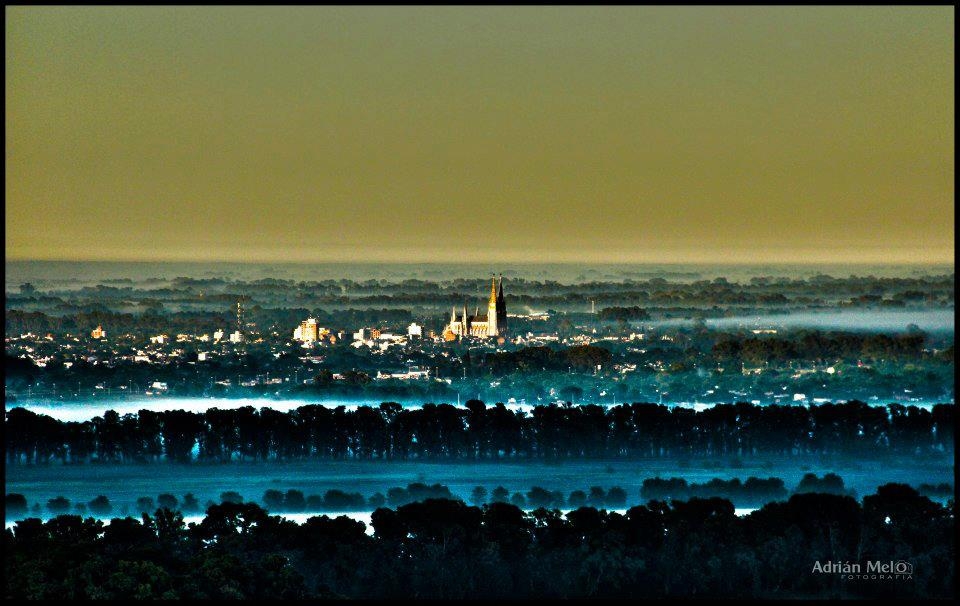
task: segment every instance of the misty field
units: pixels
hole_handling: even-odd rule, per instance
[[[170,465],[146,465],[9,466],[6,473],[6,493],[23,493],[30,503],[42,503],[61,495],[76,503],[85,503],[99,495],[106,495],[113,504],[117,515],[126,508],[133,514],[136,499],[168,492],[180,498],[188,492],[194,494],[202,505],[209,501],[219,502],[221,492],[238,491],[245,500],[260,502],[265,491],[295,489],[310,495],[337,489],[360,493],[366,497],[415,482],[444,484],[456,496],[468,501],[473,487],[480,485],[489,491],[498,486],[525,493],[535,485],[567,494],[574,490],[589,490],[590,486],[620,487],[627,491],[627,507],[641,503],[640,488],[644,479],[656,477],[681,477],[690,482],[705,482],[714,478],[780,477],[791,491],[805,473],[838,473],[858,497],[874,492],[877,486],[891,481],[910,484],[952,482],[953,466],[951,459],[927,457],[921,460],[892,460],[868,462],[792,458],[780,461],[771,459],[707,461],[703,460],[607,461],[598,460],[554,463],[506,462],[499,463],[338,461],[334,462],[249,463]]]

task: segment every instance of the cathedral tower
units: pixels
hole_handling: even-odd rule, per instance
[[[502,279],[502,274],[498,280],[496,276],[491,277],[491,286],[485,315],[481,315],[479,305],[473,315],[468,315],[466,300],[462,306],[462,311],[458,309],[456,305],[452,306],[450,320],[443,332],[444,339],[449,341],[459,337],[498,337],[505,334],[506,320],[506,307],[504,299]]]
[[[494,277],[491,281],[491,289],[488,303],[487,318],[487,329],[486,336],[498,336],[498,304],[498,300],[496,286],[496,278]]]

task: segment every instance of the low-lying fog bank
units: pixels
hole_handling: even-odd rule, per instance
[[[829,330],[856,332],[873,332],[896,333],[903,332],[911,323],[923,331],[933,333],[953,333],[955,329],[955,311],[951,309],[914,309],[910,310],[864,310],[814,311],[806,312],[794,311],[778,314],[744,315],[719,318],[708,318],[704,320],[707,328],[719,330],[742,329],[777,329],[781,330],[804,329]],[[642,324],[664,327],[669,326],[692,325],[694,320],[680,319],[649,321]]]
[[[135,511],[136,500],[168,492],[179,499],[190,492],[203,508],[207,502],[219,502],[223,492],[234,491],[246,501],[259,502],[268,490],[300,492],[321,495],[330,489],[357,492],[366,497],[376,493],[387,494],[391,488],[418,482],[447,486],[452,496],[470,503],[472,490],[480,485],[489,492],[501,485],[511,494],[525,493],[535,486],[569,495],[573,491],[599,486],[607,490],[615,486],[625,490],[627,508],[648,501],[641,495],[644,479],[681,477],[689,483],[706,483],[713,479],[780,478],[788,490],[793,490],[809,472],[821,476],[834,472],[842,478],[845,488],[859,497],[873,493],[878,486],[891,482],[913,485],[953,483],[953,459],[945,455],[934,461],[934,457],[889,459],[879,463],[832,457],[828,459],[813,457],[778,460],[770,457],[750,459],[618,461],[506,462],[501,463],[328,461],[320,462],[196,464],[181,466],[133,465],[10,466],[6,468],[6,494],[23,494],[32,505],[63,495],[73,503],[86,503],[100,495],[108,496],[116,516]],[[736,506],[756,505],[733,498]]]

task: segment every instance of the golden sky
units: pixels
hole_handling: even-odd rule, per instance
[[[6,254],[8,259],[532,261],[952,262],[954,249],[954,11],[953,7],[711,8],[660,7],[232,8],[188,7],[15,7],[6,9]]]

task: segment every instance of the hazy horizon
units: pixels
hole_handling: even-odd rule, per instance
[[[211,278],[251,281],[264,279],[305,280],[374,279],[401,282],[408,279],[443,281],[457,279],[476,280],[478,292],[482,293],[491,274],[502,274],[507,281],[518,278],[565,283],[634,280],[661,278],[674,282],[685,282],[722,277],[733,282],[746,281],[757,276],[805,278],[826,274],[840,279],[855,275],[890,278],[953,275],[954,264],[784,263],[647,263],[517,262],[487,263],[462,260],[451,262],[374,262],[370,261],[302,262],[182,261],[93,261],[15,260],[7,259],[5,263],[5,289],[11,293],[27,282],[42,288],[91,285],[119,281],[137,283],[153,280],[172,280],[178,277]]]
[[[756,263],[947,263],[954,257],[954,8],[934,7],[19,7],[6,9],[6,258],[20,259],[276,262],[401,262]]]
[[[172,251],[168,254],[146,255],[133,251],[126,255],[98,255],[93,251],[87,255],[33,257],[6,254],[7,261],[28,262],[132,262],[155,263],[229,263],[252,264],[275,263],[304,264],[355,263],[373,264],[394,263],[415,265],[420,264],[455,264],[498,263],[542,264],[665,265],[725,265],[736,266],[769,265],[876,265],[899,266],[937,266],[954,264],[954,250],[926,250],[918,254],[917,250],[889,251],[835,251],[813,250],[785,253],[781,251],[772,254],[768,251],[693,251],[673,252],[665,251],[612,254],[599,252],[584,253],[568,251],[549,251],[527,250],[515,255],[502,251],[489,254],[468,249],[470,259],[456,259],[465,251],[452,249],[426,254],[410,249],[382,250],[368,252],[365,258],[358,259],[356,252],[344,251],[331,254],[320,254],[297,252],[290,253],[258,254],[241,249],[231,255],[222,253],[202,255],[189,251],[180,252]]]
[[[736,267],[741,268],[784,267],[859,267],[863,266],[876,267],[933,268],[952,269],[956,266],[953,257],[943,261],[901,261],[873,260],[860,258],[852,260],[762,260],[715,260],[692,261],[687,260],[635,261],[616,259],[593,261],[580,259],[559,261],[541,257],[535,260],[489,259],[399,260],[395,258],[384,259],[306,259],[300,260],[284,258],[262,260],[245,258],[239,259],[187,259],[139,258],[133,259],[111,258],[21,258],[6,256],[5,263],[126,264],[156,264],[241,265],[409,265],[443,266],[476,265],[497,263],[530,266],[603,266],[646,267],[676,266],[681,267]]]

